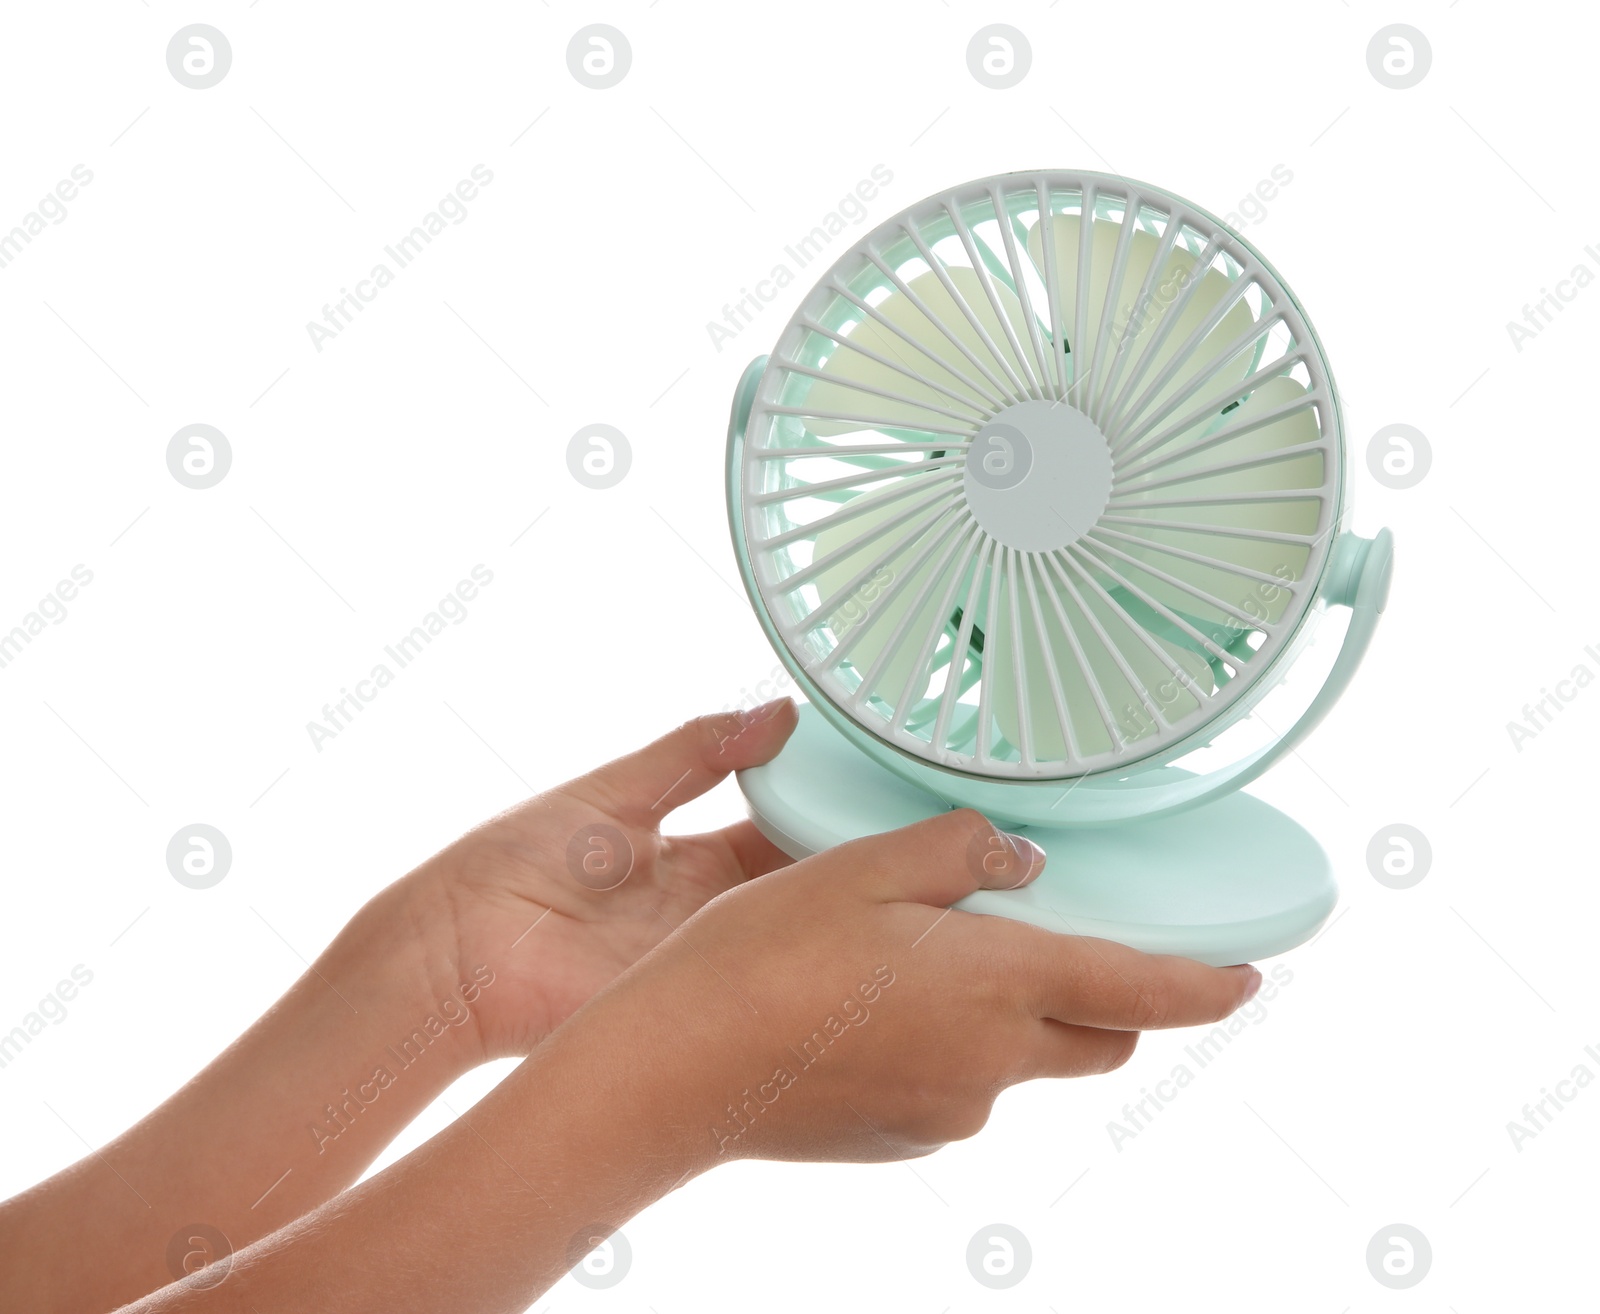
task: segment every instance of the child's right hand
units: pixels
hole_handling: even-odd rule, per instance
[[[628,1084],[645,1090],[697,1168],[735,1157],[859,1161],[915,1157],[981,1129],[1000,1090],[1022,1080],[1109,1072],[1128,1060],[1141,1030],[1218,1022],[1253,996],[1261,975],[1250,965],[1220,969],[947,907],[979,887],[1012,888],[1039,875],[1044,855],[1026,843],[1019,857],[978,813],[961,809],[899,831],[851,843],[740,885],[713,900],[571,1019],[550,1042],[551,1049],[594,1042],[611,1055],[627,1054]]]

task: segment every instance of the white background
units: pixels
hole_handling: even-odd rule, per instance
[[[1117,1074],[1008,1092],[985,1133],[909,1168],[740,1165],[713,1172],[627,1226],[633,1270],[610,1292],[562,1281],[540,1309],[1233,1309],[1479,1311],[1592,1306],[1592,1168],[1600,1142],[1600,1088],[1590,1086],[1518,1151],[1506,1127],[1600,1042],[1593,972],[1595,686],[1518,752],[1505,726],[1581,662],[1600,675],[1591,525],[1597,477],[1591,390],[1600,289],[1586,289],[1519,352],[1505,326],[1581,261],[1600,273],[1590,122],[1596,21],[1574,6],[1243,4],[1222,9],[1033,3],[693,5],[336,6],[118,3],[7,8],[0,48],[0,229],[10,228],[80,162],[94,180],[0,275],[0,629],[8,629],[79,562],[95,579],[0,676],[5,892],[0,934],[0,1031],[9,1030],[77,963],[94,981],[0,1076],[0,1195],[28,1186],[112,1137],[177,1087],[281,993],[364,898],[477,820],[696,714],[734,705],[777,664],[740,593],[724,521],[721,460],[728,399],[744,362],[767,349],[809,282],[801,278],[721,353],[704,327],[880,163],[893,173],[866,226],[956,181],[1021,167],[1087,167],[1148,179],[1223,215],[1281,164],[1294,178],[1248,231],[1315,319],[1346,401],[1358,532],[1393,526],[1400,560],[1390,609],[1355,688],[1303,751],[1253,788],[1324,841],[1344,890],[1331,930],[1284,960],[1293,978],[1217,1062],[1119,1151],[1106,1124],[1184,1058],[1185,1035],[1153,1035]],[[478,562],[495,573],[469,613],[320,753],[305,727]],[[495,176],[471,207],[319,354],[304,327],[480,162]],[[1390,423],[1417,425],[1432,442],[1432,470],[1411,490],[1386,490],[1366,471],[1367,440]],[[163,860],[170,835],[200,820],[229,836],[234,867],[213,890],[179,887]],[[1001,1221],[1031,1238],[1032,1272],[1012,1291],[989,1292],[966,1272],[968,1238]],[[617,488],[590,491],[567,473],[568,438],[597,421],[629,436],[634,468]],[[211,90],[186,89],[166,69],[169,37],[197,20],[226,32],[234,64]],[[1422,1229],[1434,1253],[1424,1282],[1392,1292],[1368,1274],[1368,1238],[1396,1221]],[[214,489],[191,491],[167,473],[167,440],[191,422],[223,430],[234,464]],[[1033,65],[1017,87],[991,91],[967,72],[968,39],[995,20],[1026,34]],[[590,90],[567,72],[567,41],[591,21],[625,32],[633,66],[617,87]],[[1395,821],[1422,829],[1434,853],[1422,883],[1397,892],[1368,874],[1368,841]],[[1422,29],[1434,63],[1411,90],[1383,87],[1367,69],[1368,40],[1391,21]],[[740,799],[727,785],[676,820],[686,830],[733,819]],[[400,1154],[449,1120],[437,1105],[390,1150]],[[459,1109],[503,1073],[492,1068],[449,1095]]]

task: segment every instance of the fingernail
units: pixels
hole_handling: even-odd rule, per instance
[[[783,707],[792,701],[788,696],[782,696],[761,704],[752,709],[746,715],[746,721],[751,722],[762,721],[769,718],[775,714]]]
[[[1045,859],[1045,854],[1041,847],[1027,837],[1012,832],[1001,832],[1019,861],[1022,880],[1042,869]]]
[[[1241,1005],[1249,1002],[1254,998],[1261,988],[1263,981],[1262,973],[1251,964],[1248,969],[1252,979],[1246,988],[1241,1001]]]

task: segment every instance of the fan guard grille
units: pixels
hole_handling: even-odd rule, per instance
[[[1338,405],[1319,342],[1288,291],[1255,251],[1213,217],[1158,189],[1106,175],[1050,172],[987,178],[926,199],[868,234],[808,294],[771,355],[745,430],[741,485],[744,544],[762,603],[788,653],[825,696],[878,738],[927,763],[988,778],[1063,778],[1128,768],[1216,730],[1225,713],[1240,715],[1275,681],[1264,679],[1314,611],[1344,477]]]

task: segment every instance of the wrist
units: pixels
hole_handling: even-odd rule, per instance
[[[582,1010],[552,1035],[515,1074],[538,1092],[536,1100],[548,1119],[540,1138],[563,1147],[558,1153],[587,1163],[584,1189],[594,1189],[598,1206],[610,1196],[618,1221],[733,1156],[718,1155],[710,1129],[719,1105],[720,1079],[709,1075],[691,1049],[676,1047],[672,1036],[661,1033],[647,1039],[626,1024],[620,1026],[605,1008]]]
[[[334,993],[366,1020],[362,1030],[375,1066],[408,1068],[427,1056],[430,1067],[445,1072],[445,1084],[486,1060],[476,1017],[485,991],[493,989],[494,973],[490,965],[466,962],[451,939],[438,936],[433,928],[452,924],[436,896],[409,876],[381,891],[359,910],[312,967]]]
[[[560,1026],[535,1055],[535,1063],[552,1081],[564,1084],[576,1107],[592,1109],[595,1118],[614,1127],[629,1126],[630,1159],[658,1170],[660,1195],[715,1167],[745,1156],[749,1138],[738,1137],[735,1104],[743,1087],[753,1088],[773,1071],[760,1030],[732,992],[680,1000],[646,989],[639,977],[626,978]]]

